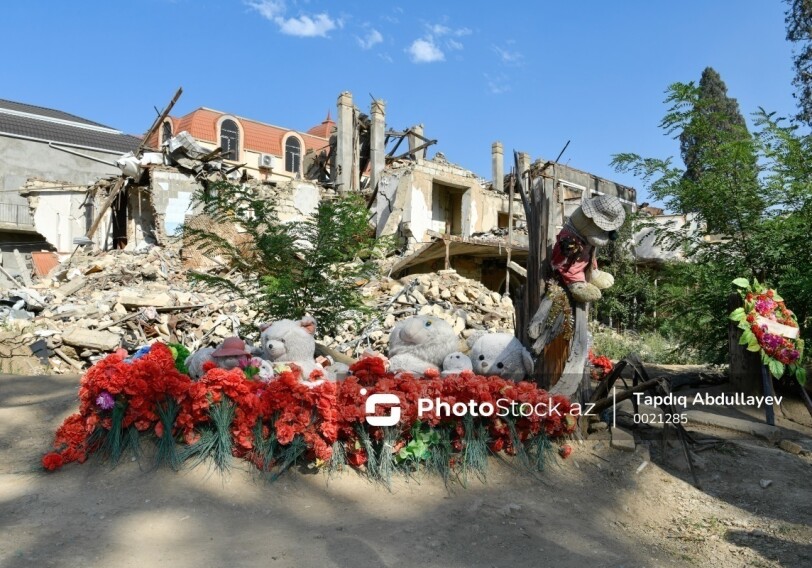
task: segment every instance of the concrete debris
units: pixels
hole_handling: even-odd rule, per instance
[[[778,444],[781,449],[795,455],[798,455],[802,453],[803,449],[800,445],[790,440],[783,439]]]
[[[26,341],[12,354],[26,360],[5,367],[27,372],[48,360],[51,373],[73,373],[85,369],[119,347],[131,352],[143,345],[157,340],[182,343],[192,350],[218,345],[224,338],[253,332],[261,318],[249,301],[234,294],[220,294],[187,280],[186,251],[182,260],[179,243],[165,246],[103,252],[78,252],[54,269],[47,277],[36,279],[31,287],[16,287],[0,293],[0,322]],[[383,278],[366,283],[363,292],[379,316],[360,330],[348,322],[337,335],[318,337],[319,343],[340,354],[355,358],[368,349],[385,353],[391,329],[396,322],[413,315],[434,315],[448,322],[459,336],[462,351],[467,351],[465,340],[480,331],[513,331],[513,308],[511,300],[452,270],[444,270],[437,273],[412,275],[399,279]]]
[[[256,312],[250,308],[247,301],[196,287],[186,279],[177,244],[162,248],[152,247],[132,251],[78,252],[53,271],[50,276],[35,281],[32,287],[10,289],[0,294],[0,321],[20,345],[11,349],[5,336],[0,338],[0,367],[4,372],[33,373],[78,373],[121,346],[130,351],[155,340],[181,343],[193,349],[217,345],[223,338],[237,334],[240,328],[253,329]],[[47,360],[51,365],[41,366]]]
[[[389,337],[389,332],[396,322],[414,315],[430,315],[438,317],[449,323],[461,339],[461,351],[468,351],[464,341],[479,331],[502,331],[512,333],[514,322],[512,301],[489,289],[480,282],[463,277],[453,270],[444,270],[439,272],[405,276],[399,280],[388,278],[372,281],[365,286],[364,293],[377,308],[379,318],[374,320],[363,329],[355,330],[349,324],[343,332],[335,337],[326,336],[321,339],[328,347],[351,357],[356,356],[366,349],[385,352]]]

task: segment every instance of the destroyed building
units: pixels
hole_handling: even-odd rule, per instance
[[[70,252],[74,238],[85,235],[93,214],[92,207],[85,204],[86,188],[101,177],[120,174],[115,162],[122,154],[136,149],[142,140],[99,123],[58,110],[0,99],[0,249],[5,253],[46,249]],[[37,179],[34,183],[28,185],[28,179]]]

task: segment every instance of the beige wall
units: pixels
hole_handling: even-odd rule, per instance
[[[225,161],[226,164],[235,165],[245,164],[242,170],[247,170],[250,175],[262,181],[268,181],[283,182],[295,179],[296,173],[284,171],[284,156],[276,156],[279,167],[272,170],[258,168],[261,153],[241,148],[240,161]],[[206,149],[213,150],[218,147],[216,144],[196,139],[198,143]],[[301,156],[301,164],[304,164],[304,155],[305,151],[303,143],[303,152]]]
[[[376,223],[378,235],[401,234],[412,247],[431,240],[429,231],[444,233],[448,232],[466,237],[498,227],[498,213],[508,213],[508,200],[504,195],[485,188],[479,178],[469,171],[441,160],[422,160],[418,162],[389,167],[383,173],[376,202]]]

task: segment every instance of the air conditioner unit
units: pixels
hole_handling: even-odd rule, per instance
[[[273,169],[278,168],[279,164],[279,158],[270,154],[260,154],[259,159],[259,168],[266,169]]]

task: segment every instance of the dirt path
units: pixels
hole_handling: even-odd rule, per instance
[[[207,567],[246,566],[293,567],[356,566],[554,566],[559,567],[812,566],[812,493],[809,489],[810,458],[759,445],[739,443],[701,454],[704,492],[691,487],[678,463],[666,470],[652,463],[636,474],[644,454],[612,450],[608,442],[592,439],[577,446],[572,458],[552,466],[537,480],[493,460],[487,483],[474,482],[448,491],[438,479],[396,480],[391,492],[349,472],[327,482],[325,475],[291,472],[272,485],[258,479],[246,466],[238,465],[226,479],[201,468],[179,472],[143,470],[133,461],[112,469],[95,460],[48,475],[37,466],[57,426],[76,406],[77,377],[5,377],[0,379],[0,564],[4,568],[28,566]],[[774,483],[765,490],[758,485],[767,470]]]

